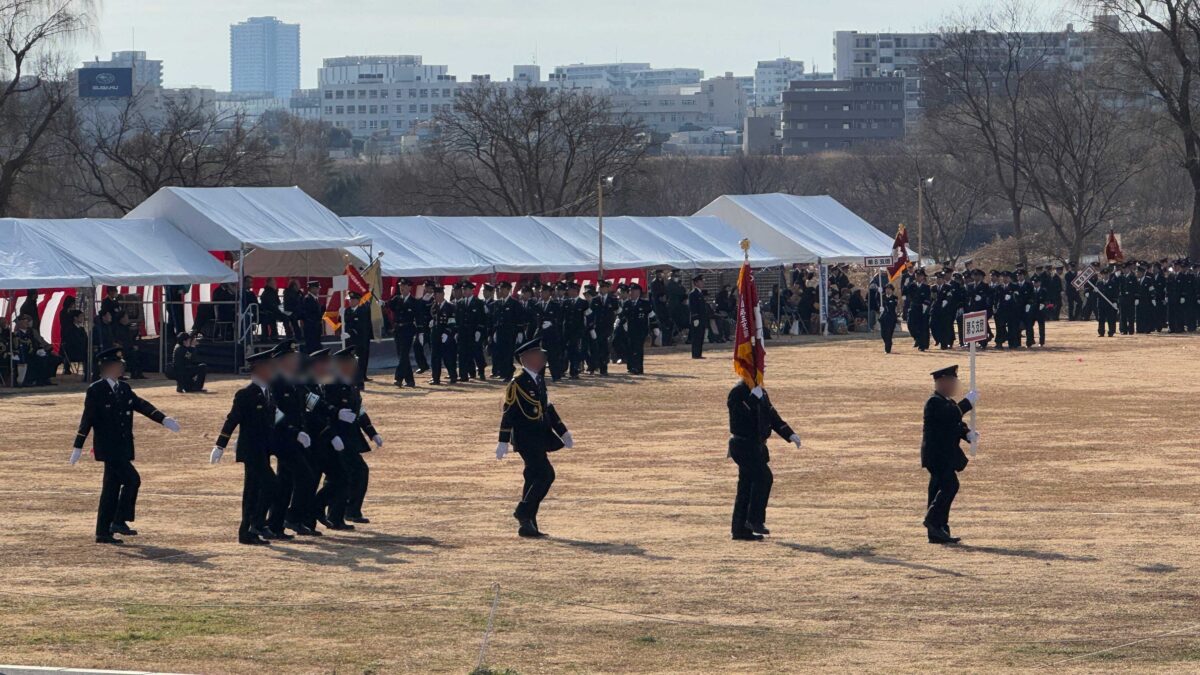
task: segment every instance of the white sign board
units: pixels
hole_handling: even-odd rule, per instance
[[[1088,281],[1093,278],[1096,274],[1095,268],[1089,265],[1081,270],[1076,277],[1072,280],[1072,284],[1076,290],[1083,290]]]
[[[987,311],[977,311],[963,314],[963,341],[969,343],[981,342],[987,339],[988,330],[987,317]]]
[[[872,257],[864,257],[864,266],[868,268],[885,268],[890,267],[893,263],[893,258],[890,256],[874,256]]]

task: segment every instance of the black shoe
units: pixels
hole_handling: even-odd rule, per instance
[[[110,534],[108,535],[96,535],[95,542],[99,544],[121,544],[124,542]]]
[[[139,533],[135,530],[129,527],[125,522],[115,522],[110,525],[110,533],[115,534],[119,534],[129,536],[134,536]]]
[[[352,523],[361,524],[369,524],[370,520],[362,516],[352,516],[345,519]]]
[[[269,542],[255,534],[248,534],[244,535],[240,535],[238,539],[238,544],[261,546],[268,546]]]
[[[518,535],[522,537],[535,538],[543,536],[537,529],[532,520],[525,519],[520,521],[520,525],[518,531]]]
[[[949,536],[949,535],[943,528],[936,526],[927,526],[927,534],[929,543],[942,544],[953,544],[959,541]]]
[[[427,372],[428,372],[428,368],[419,368],[414,372],[417,374],[423,374]]]
[[[344,522],[330,522],[327,526],[329,529],[341,531],[352,531],[356,528],[352,525],[348,524]]]
[[[429,380],[426,384],[433,385],[441,385],[441,382],[438,380]]]
[[[276,531],[268,527],[259,529],[259,535],[262,539],[269,540],[292,540],[294,537],[281,531]]]
[[[732,539],[742,541],[763,541],[764,537],[762,535],[751,532],[739,532],[732,534]]]
[[[293,531],[298,535],[303,536],[313,536],[318,533],[314,530],[303,524],[293,523],[285,521],[284,526],[285,531],[289,529]]]
[[[771,531],[762,524],[758,524],[747,522],[746,527],[752,532],[756,534],[763,535],[769,535]]]
[[[332,522],[323,514],[318,516],[317,517],[317,522],[328,529],[333,529]]]

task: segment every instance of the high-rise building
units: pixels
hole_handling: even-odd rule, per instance
[[[458,84],[445,65],[424,65],[420,55],[390,55],[386,56],[350,56],[324,59],[318,75],[318,86],[322,119],[359,137],[401,135],[432,119],[438,112],[451,110]]]
[[[132,72],[132,82],[135,93],[146,86],[157,87],[163,87],[163,61],[147,59],[146,51],[119,51],[112,52],[110,60],[102,61],[97,57],[92,61],[83,62],[83,68],[130,68]]]
[[[259,92],[268,93],[275,98],[286,99],[300,86],[300,24],[287,24],[274,17],[254,17],[230,26],[231,92]]]
[[[805,72],[805,65],[803,61],[784,57],[771,60],[758,62],[754,74],[754,97],[753,106],[772,106],[781,103],[781,94],[787,90],[792,81],[801,79]]]

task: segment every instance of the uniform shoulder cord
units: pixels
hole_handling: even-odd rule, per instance
[[[538,421],[542,419],[543,415],[540,402],[536,398],[532,397],[518,386],[514,378],[509,384],[505,392],[505,396],[503,408],[507,409],[516,403],[525,418],[532,421]],[[521,400],[529,403],[533,411],[532,415],[526,412],[525,406],[520,404]]]

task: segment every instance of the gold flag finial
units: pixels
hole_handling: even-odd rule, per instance
[[[747,238],[741,240],[740,247],[743,251],[748,252],[750,245],[750,240]]]

